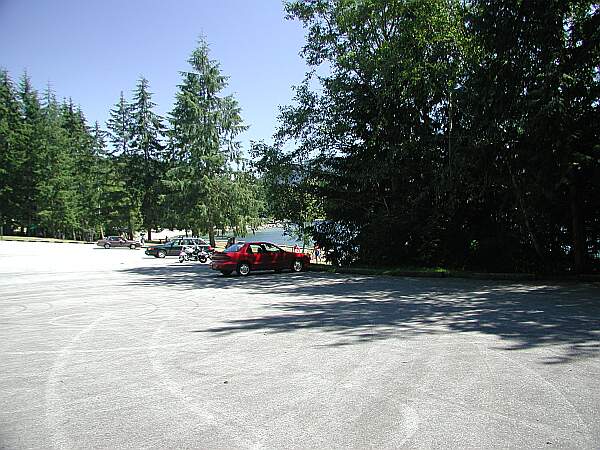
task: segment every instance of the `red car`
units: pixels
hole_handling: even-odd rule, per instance
[[[278,272],[285,269],[290,269],[294,272],[299,272],[308,268],[310,261],[310,256],[299,252],[288,252],[273,244],[265,242],[252,242],[250,243],[244,243],[234,244],[221,252],[215,252],[212,257],[211,269],[220,271],[224,275],[229,275],[235,270],[239,275],[244,276],[255,270],[274,270]]]

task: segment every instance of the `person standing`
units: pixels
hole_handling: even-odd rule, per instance
[[[320,255],[321,253],[319,245],[316,242],[314,245],[313,251],[315,258],[315,262],[319,263],[320,261]]]

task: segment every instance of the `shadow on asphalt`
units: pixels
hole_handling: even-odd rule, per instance
[[[292,297],[291,301],[276,301],[268,304],[269,314],[226,321],[222,326],[197,330],[193,332],[221,335],[256,330],[273,333],[287,333],[299,330],[314,329],[335,333],[341,338],[334,346],[352,345],[367,341],[404,338],[409,339],[417,335],[453,332],[486,334],[500,337],[505,344],[503,350],[510,351],[561,345],[555,355],[543,360],[547,364],[567,363],[575,359],[597,356],[600,352],[600,288],[596,285],[568,284],[559,285],[513,284],[478,280],[372,277],[307,272],[299,274],[252,273],[247,277],[225,277],[201,264],[179,264],[174,261],[166,266],[129,269],[123,271],[140,277],[136,283],[149,286],[166,285],[194,288],[245,289],[248,295],[276,294],[281,299]]]

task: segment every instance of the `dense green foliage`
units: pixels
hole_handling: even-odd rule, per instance
[[[220,94],[227,85],[227,77],[221,73],[218,63],[210,58],[207,44],[201,40],[189,59],[191,70],[181,73],[182,79],[170,119],[172,127],[170,131],[170,143],[172,150],[172,167],[169,171],[168,184],[175,195],[175,204],[179,207],[172,210],[176,223],[194,223],[193,229],[208,233],[212,246],[216,228],[232,227],[237,234],[245,235],[247,226],[256,225],[261,206],[258,198],[257,183],[249,178],[250,174],[232,170],[232,164],[241,162],[240,145],[235,138],[247,128],[243,123],[239,106],[233,96],[224,96]]]
[[[279,143],[258,153],[264,163],[275,151],[277,163],[262,167],[275,177],[286,172],[280,165],[281,161],[312,183],[284,182],[287,174],[278,178],[298,198],[321,198],[324,221],[314,228],[315,239],[330,251],[330,259],[342,263],[443,265],[493,270],[581,270],[597,267],[600,247],[600,169],[599,122],[600,10],[594,2],[554,0],[539,2],[475,0],[312,0],[287,3],[289,17],[301,20],[308,32],[303,55],[315,69],[296,90],[295,104],[282,109]]]
[[[294,154],[286,154],[278,144],[269,145],[262,141],[252,145],[251,154],[254,158],[254,165],[261,177],[261,184],[266,202],[266,213],[273,219],[283,224],[285,233],[302,242],[305,248],[311,242],[314,221],[322,217],[323,212],[321,199],[314,194],[315,181],[311,176],[310,166],[295,162]]]
[[[130,235],[139,225],[147,231],[150,240],[152,228],[160,228],[163,216],[164,200],[166,194],[162,188],[162,180],[166,174],[167,162],[163,140],[166,131],[161,117],[152,111],[156,106],[152,101],[152,95],[149,91],[149,82],[143,77],[139,79],[133,94],[133,101],[130,105],[125,99],[122,92],[118,102],[111,111],[109,120],[107,124],[114,149],[113,153],[115,168],[120,179],[127,188],[123,192],[123,197],[115,200],[120,210],[129,212],[121,217],[125,218]]]
[[[111,112],[105,133],[97,123],[89,127],[82,112],[71,100],[58,103],[50,88],[41,97],[25,74],[16,87],[5,70],[0,73],[0,223],[3,234],[21,233],[33,236],[92,239],[108,234],[126,234],[131,237],[138,231],[147,231],[150,239],[152,229],[173,228],[208,233],[213,243],[215,229],[231,229],[238,235],[245,235],[248,229],[258,226],[263,208],[262,191],[255,175],[245,170],[237,135],[246,128],[242,123],[240,107],[232,96],[218,96],[226,86],[226,77],[221,74],[217,63],[209,59],[207,46],[202,40],[189,60],[192,70],[182,74],[183,79],[168,123],[156,113],[148,81],[142,76],[138,81],[130,101],[122,94]]]
[[[97,126],[93,131],[88,128],[82,111],[69,100],[58,103],[49,87],[41,98],[25,74],[16,88],[7,72],[3,71],[0,76],[0,164],[0,216],[3,232],[8,233],[19,226],[32,235],[89,238],[99,234],[102,221],[99,211],[99,203],[103,182],[100,178],[103,171],[98,168],[101,142],[101,135]]]
[[[6,234],[21,229],[29,234],[77,237],[169,227],[207,233],[213,241],[217,229],[229,229],[242,236],[266,214],[287,223],[288,231],[308,241],[311,234],[336,264],[421,265],[504,271],[582,272],[600,270],[600,6],[591,0],[508,1],[498,0],[297,0],[285,4],[289,18],[300,20],[308,32],[302,53],[311,68],[304,82],[295,88],[295,104],[281,108],[280,125],[273,144],[253,143],[253,165],[243,158],[238,137],[245,127],[237,100],[223,93],[228,83],[203,39],[191,54],[170,114],[164,119],[155,113],[148,81],[141,77],[130,101],[122,94],[110,114],[106,134],[98,125],[89,128],[81,111],[70,101],[57,102],[50,88],[40,97],[25,75],[16,85],[5,72],[0,72],[0,221]]]

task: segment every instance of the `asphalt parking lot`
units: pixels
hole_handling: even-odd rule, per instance
[[[600,286],[596,284],[531,284],[474,280],[376,277],[315,273],[251,274],[248,278],[224,277],[200,263],[146,257],[141,250],[118,249],[106,250],[89,245],[0,242],[0,448],[360,448],[600,448]]]

